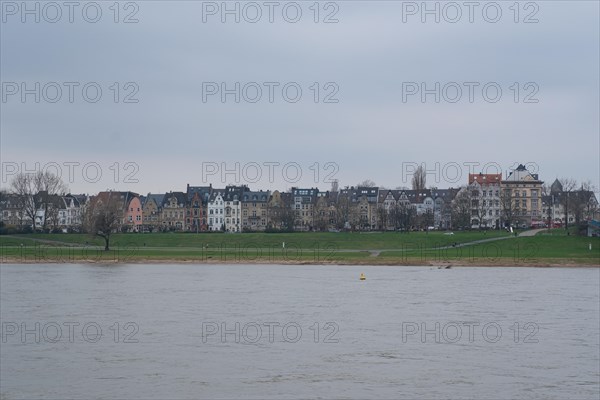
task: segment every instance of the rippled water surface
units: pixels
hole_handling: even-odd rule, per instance
[[[459,268],[440,270],[427,267],[379,267],[244,265],[37,265],[4,265],[0,267],[2,335],[0,369],[0,391],[2,399],[37,398],[346,398],[564,398],[598,399],[600,395],[599,295],[600,277],[599,269]],[[359,281],[360,272],[366,273],[367,281]]]

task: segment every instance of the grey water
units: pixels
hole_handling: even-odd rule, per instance
[[[56,264],[8,265],[0,265],[0,318],[3,326],[0,347],[0,395],[2,399],[92,399],[289,398],[517,398],[598,399],[600,395],[600,270],[596,268],[510,268],[474,267],[439,270],[433,267],[241,265],[60,265]],[[359,281],[360,272],[366,273],[366,281]]]

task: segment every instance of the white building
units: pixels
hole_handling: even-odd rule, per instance
[[[224,214],[225,232],[242,232],[241,216],[242,210],[241,200],[244,192],[248,191],[248,186],[227,186],[223,197],[224,205]]]
[[[496,228],[501,226],[502,210],[501,195],[501,184],[502,178],[501,174],[469,174],[469,184],[468,188],[471,192],[471,200],[472,204],[471,217],[472,228],[484,227],[491,228]]]
[[[76,197],[71,195],[61,196],[63,205],[64,203],[64,208],[60,208],[58,214],[58,224],[62,227],[64,232],[70,228],[77,228],[81,226],[82,222],[82,216],[83,208],[80,203],[80,199]]]
[[[207,206],[207,217],[208,227],[209,231],[221,231],[224,223],[224,208],[225,210],[224,201],[224,190],[214,189],[209,199]]]

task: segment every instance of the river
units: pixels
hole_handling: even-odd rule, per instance
[[[430,267],[275,265],[191,265],[5,264],[0,266],[0,318],[2,322],[0,369],[0,394],[2,399],[70,398],[171,399],[212,398],[555,398],[599,399],[600,393],[600,270],[596,268],[525,268],[467,267],[442,270]],[[359,281],[360,272],[365,272],[366,281]]]

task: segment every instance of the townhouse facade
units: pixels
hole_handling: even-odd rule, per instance
[[[469,174],[468,183],[468,189],[471,195],[471,224],[473,228],[481,227],[498,229],[501,225],[502,218],[501,195],[501,190],[502,174],[486,174],[480,173],[478,174]]]
[[[95,204],[99,202],[106,204],[113,203],[118,211],[119,224],[121,231],[140,232],[142,231],[143,221],[142,203],[139,195],[136,193],[128,191],[102,191],[95,196],[90,200]]]
[[[270,191],[261,191],[263,190],[257,192],[249,191],[243,193],[241,202],[242,224],[242,231],[265,231],[268,225],[269,220],[268,217],[268,210],[270,195]]]
[[[267,225],[267,230],[285,231],[289,231],[293,230],[295,219],[295,212],[292,208],[292,200],[291,193],[281,192],[276,190],[271,193],[267,208],[267,214],[268,218]]]
[[[220,231],[225,231],[224,216],[225,212],[224,211],[224,201],[225,189],[214,189],[209,198],[207,206],[208,216],[208,229],[213,232]]]
[[[162,207],[164,196],[164,194],[156,194],[148,193],[147,196],[141,197],[142,205],[143,217],[143,231],[148,232],[155,232],[160,230],[162,226]]]
[[[342,206],[347,207],[347,212],[342,213],[347,217],[343,225],[348,225],[353,229],[369,231],[377,228],[379,187],[365,187],[359,186],[357,187],[347,187],[341,190],[339,196]]]
[[[85,200],[83,203],[80,197],[69,194],[61,197],[63,207],[59,208],[58,219],[58,225],[65,233],[70,229],[80,229],[83,222],[83,215],[85,211]]]
[[[13,194],[0,193],[0,210],[1,208],[0,216],[1,220],[5,226],[9,226],[18,229],[22,229],[23,227],[32,225],[31,218],[27,216],[27,214],[24,209],[24,202],[27,201],[20,196]]]
[[[212,185],[208,186],[190,186],[188,183],[186,192],[187,194],[186,221],[186,230],[194,232],[206,231],[208,229],[207,220],[207,211],[208,203],[212,190]]]
[[[248,187],[244,185],[238,186],[229,185],[225,187],[224,200],[224,210],[225,232],[237,233],[242,231],[242,223],[241,219],[242,215],[242,205],[241,203],[244,192],[248,191]]]
[[[182,231],[186,229],[187,194],[183,192],[170,192],[164,194],[161,206],[161,212],[160,217],[162,226],[160,227],[164,231]]]
[[[315,208],[317,196],[319,192],[317,188],[299,188],[293,187],[291,190],[292,201],[293,201],[292,205],[294,213],[294,230],[301,231],[312,231],[315,224]]]

